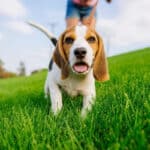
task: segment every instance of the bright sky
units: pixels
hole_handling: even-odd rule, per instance
[[[28,20],[36,22],[41,24],[45,26],[57,36],[59,36],[61,32],[63,32],[65,28],[65,22],[66,0],[54,0],[56,1],[48,0],[0,0],[0,59],[2,59],[5,64],[5,68],[8,70],[15,71],[16,73],[20,61],[24,61],[26,66],[27,71],[28,75],[32,70],[43,68],[47,68],[49,61],[51,52],[53,47],[47,38],[40,32],[28,26],[24,22]],[[101,35],[104,39],[106,51],[108,56],[126,52],[132,50],[145,47],[150,46],[150,6],[150,0],[112,0],[112,4],[107,4],[104,0],[100,0],[100,3],[98,4],[97,11],[98,16],[97,19],[97,30]],[[53,32],[51,25],[53,22],[54,24]]]

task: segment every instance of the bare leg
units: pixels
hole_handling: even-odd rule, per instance
[[[82,22],[85,26],[86,25],[94,29],[95,29],[96,23],[96,18],[94,17],[92,18],[86,17],[82,19]]]
[[[77,25],[79,21],[79,19],[77,18],[67,18],[66,20],[66,24],[67,28],[69,28]]]

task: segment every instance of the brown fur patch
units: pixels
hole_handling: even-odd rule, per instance
[[[96,42],[95,40],[95,42],[91,42],[91,44],[89,41],[89,44],[91,47],[93,51],[94,57],[96,53],[96,52],[98,49],[98,39],[96,35],[94,30],[91,29],[87,30],[87,32],[85,38],[86,40],[91,37],[95,37]]]
[[[61,70],[61,75],[62,79],[66,79],[68,77],[69,73],[68,58],[67,52],[65,48],[64,50],[63,42],[64,36],[66,32],[64,32],[59,39],[57,44],[56,47],[56,48],[53,55],[53,59],[58,66]]]
[[[100,36],[96,33],[98,40],[98,49],[96,53],[94,62],[93,71],[95,79],[99,81],[104,81],[109,80],[109,76],[108,69],[107,60],[105,54],[103,42]]]

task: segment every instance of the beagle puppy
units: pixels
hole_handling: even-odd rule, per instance
[[[50,62],[47,78],[45,84],[45,90],[46,98],[50,94],[51,105],[52,111],[55,115],[61,110],[63,105],[62,98],[62,94],[61,89],[65,90],[69,95],[73,96],[82,95],[83,97],[83,105],[81,113],[82,117],[86,115],[87,111],[91,110],[96,95],[95,88],[95,80],[100,81],[105,81],[109,79],[109,77],[107,65],[107,61],[105,55],[103,42],[101,38],[96,31],[84,25],[78,25],[69,29],[62,33],[58,41],[43,27],[39,25],[32,23],[28,23],[31,25],[39,29],[46,34],[55,46],[55,50],[53,51],[53,55]]]

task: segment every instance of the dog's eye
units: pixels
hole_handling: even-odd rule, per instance
[[[93,36],[89,36],[91,37],[87,38],[87,41],[90,43],[94,43],[96,40],[97,39]]]
[[[70,37],[68,37],[65,39],[65,43],[70,44],[72,44],[74,41],[74,39]]]

